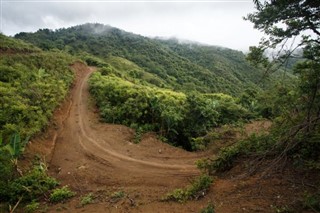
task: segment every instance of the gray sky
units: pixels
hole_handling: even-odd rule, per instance
[[[219,1],[215,0],[197,1],[130,1],[106,1],[102,0],[88,1],[64,0],[0,0],[1,6],[1,32],[7,35],[13,35],[19,32],[33,32],[41,28],[46,28],[55,29],[63,27],[68,27],[89,22],[107,24],[127,31],[146,36],[176,37],[182,39],[190,40],[213,45],[217,45],[245,51],[252,45],[257,45],[262,34],[258,31],[253,29],[253,25],[249,22],[241,18],[254,10],[253,4],[251,0],[245,1],[241,0]]]

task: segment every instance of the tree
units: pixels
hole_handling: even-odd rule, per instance
[[[254,0],[257,11],[248,15],[244,18],[254,23],[254,28],[263,31],[267,36],[267,38],[262,38],[259,46],[260,52],[256,49],[252,47],[252,51],[249,55],[258,60],[261,59],[265,59],[265,57],[261,57],[261,53],[268,48],[278,48],[279,53],[276,58],[276,62],[283,62],[287,60],[289,56],[292,56],[293,52],[298,48],[315,48],[316,45],[319,48],[320,42],[320,2],[311,0],[293,0],[289,1],[285,0],[268,0],[261,2],[258,0]],[[301,41],[297,41],[300,35],[302,37]],[[318,49],[318,53],[315,52],[316,56],[319,52]]]
[[[264,40],[261,44],[265,46],[274,47],[274,46],[286,41],[290,38],[303,34],[303,33],[308,31],[312,32],[308,35],[304,35],[302,43],[310,43],[320,44],[319,38],[320,34],[319,27],[320,29],[320,2],[312,0],[293,0],[289,1],[285,0],[267,0],[262,3],[258,0],[254,0],[257,11],[248,15],[245,19],[246,19],[254,23],[254,28],[261,30],[267,35],[270,36],[268,40]],[[316,38],[315,36],[310,34],[315,34]]]
[[[320,1],[308,0],[268,0],[264,1],[254,0],[256,11],[248,15],[244,18],[254,23],[254,28],[261,30],[267,35],[267,38],[262,38],[258,47],[251,47],[247,58],[256,64],[261,64],[265,67],[275,67],[274,64],[284,63],[294,52],[298,48],[303,49],[303,61],[294,67],[294,74],[299,77],[299,82],[294,91],[295,96],[294,103],[291,108],[287,108],[283,113],[281,121],[278,125],[278,139],[281,150],[283,156],[291,152],[299,153],[306,149],[309,157],[315,156],[319,160],[320,145],[314,141],[320,141],[320,93]],[[272,62],[268,61],[264,55],[265,50],[270,49],[277,49],[279,54]],[[300,41],[296,40],[301,37]]]

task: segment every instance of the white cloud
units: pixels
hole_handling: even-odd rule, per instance
[[[47,16],[42,17],[42,20],[46,27],[47,26],[49,28],[56,29],[62,26],[64,26],[67,24],[64,21],[56,17],[54,17],[50,15],[45,15]]]
[[[161,2],[140,2],[136,3],[112,2],[65,2],[61,3],[53,2],[21,2],[17,3],[6,1],[2,3],[2,32],[8,35],[12,35],[22,31],[35,31],[41,28],[46,28],[55,29],[90,22],[94,22],[106,24],[131,32],[147,36],[177,37],[183,39],[192,40],[213,45],[218,45],[236,49],[247,50],[250,45],[256,45],[262,35],[253,29],[252,25],[248,22],[243,21],[242,17],[254,10],[253,3],[241,1],[237,2],[233,1],[197,2],[181,2],[177,3]]]

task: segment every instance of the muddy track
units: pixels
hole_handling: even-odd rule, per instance
[[[145,160],[136,159],[120,153],[110,147],[105,145],[103,140],[98,140],[89,136],[90,127],[86,121],[88,110],[87,104],[88,102],[88,95],[83,95],[88,92],[88,87],[87,82],[90,75],[94,70],[93,68],[90,68],[89,72],[86,73],[84,77],[80,82],[80,87],[78,91],[78,96],[76,99],[77,111],[79,115],[79,120],[78,124],[81,130],[78,136],[79,140],[78,138],[80,144],[84,150],[94,155],[98,156],[102,159],[109,161],[113,160],[112,158],[118,160],[125,161],[132,164],[139,164],[150,167],[162,168],[163,169],[182,170],[195,171],[195,165],[179,164],[174,164],[162,163]]]
[[[81,172],[76,168],[85,168],[83,171],[95,173],[111,178],[127,183],[128,182],[139,184],[148,182],[155,185],[163,184],[163,177],[191,177],[199,173],[194,162],[202,156],[200,154],[188,152],[179,148],[173,147],[156,139],[153,134],[146,134],[138,145],[131,142],[134,136],[134,131],[126,126],[101,123],[99,118],[88,90],[88,79],[95,69],[80,63],[76,63],[72,68],[76,72],[77,78],[70,94],[69,101],[62,110],[57,119],[58,127],[53,137],[55,141],[50,166],[52,172],[58,172],[59,178],[68,176],[66,174]],[[97,177],[91,177],[86,173],[84,179],[94,179]],[[95,170],[99,167],[99,171]]]
[[[49,173],[58,179],[62,185],[69,185],[80,196],[93,191],[99,198],[99,204],[86,207],[84,212],[184,212],[190,208],[198,211],[200,204],[184,206],[177,205],[173,206],[160,201],[161,197],[174,189],[186,186],[199,172],[195,165],[196,160],[208,154],[205,153],[192,153],[159,141],[153,133],[146,133],[139,144],[132,143],[134,136],[134,130],[122,125],[108,124],[99,121],[99,115],[88,90],[88,80],[91,74],[95,69],[78,62],[71,66],[76,75],[75,82],[65,103],[55,112],[53,124],[45,135],[36,139],[33,143],[34,153],[42,150],[47,153],[45,158],[49,164]],[[123,199],[120,204],[109,203],[104,201],[105,193],[111,193],[122,189],[130,199]],[[75,198],[67,204],[68,208],[65,212],[78,212],[79,198]],[[131,200],[132,197],[140,205],[132,205]],[[54,206],[47,212],[56,212]],[[46,150],[51,150],[50,155]]]

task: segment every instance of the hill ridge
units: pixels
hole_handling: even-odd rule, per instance
[[[204,93],[211,92],[221,92],[233,95],[243,92],[247,87],[258,91],[261,87],[255,83],[263,73],[252,67],[246,62],[244,54],[242,52],[226,48],[196,44],[179,44],[179,42],[172,40],[164,40],[154,39],[131,33],[112,27],[108,25],[87,23],[68,28],[64,28],[56,30],[42,29],[34,33],[18,33],[15,37],[34,44],[43,49],[52,49],[56,48],[76,55],[89,54],[107,62],[108,56],[115,56],[124,58],[135,63],[145,71],[156,75],[165,81],[168,86],[177,90],[193,90]]]

